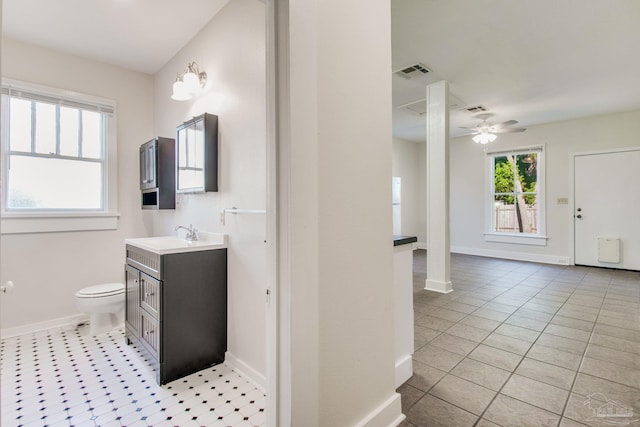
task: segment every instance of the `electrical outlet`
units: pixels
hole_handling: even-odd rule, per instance
[[[557,204],[560,205],[568,205],[568,198],[557,198]]]

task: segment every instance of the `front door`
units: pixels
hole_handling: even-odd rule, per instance
[[[574,156],[574,256],[576,265],[583,265],[635,270],[640,270],[640,204],[640,148],[626,150]]]

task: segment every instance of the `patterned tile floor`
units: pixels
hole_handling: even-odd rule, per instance
[[[569,266],[558,266],[458,255],[452,255],[451,274],[454,292],[444,295],[423,290],[426,264],[425,251],[415,251],[414,256],[414,298],[415,332],[414,374],[399,390],[406,419],[401,425],[405,427],[504,426],[640,426],[640,272]]]
[[[263,426],[265,422],[265,395],[224,364],[217,365],[161,387],[156,384],[153,369],[134,348],[126,345],[123,330],[117,330],[94,337],[84,335],[84,327],[57,329],[1,340],[1,427],[28,426],[96,426],[115,427],[120,426],[143,427],[147,426],[168,427],[224,426],[245,427]]]

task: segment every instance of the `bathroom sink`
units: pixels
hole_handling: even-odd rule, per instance
[[[227,235],[214,233],[200,232],[198,234],[199,241],[188,241],[183,238],[176,236],[169,236],[125,239],[125,243],[160,255],[167,254],[227,248]]]

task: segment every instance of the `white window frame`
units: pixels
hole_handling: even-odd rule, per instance
[[[104,198],[102,209],[89,211],[71,210],[41,210],[25,211],[13,209],[7,209],[6,200],[8,187],[9,145],[8,128],[5,124],[8,117],[6,112],[2,111],[2,148],[1,152],[2,172],[2,197],[0,197],[0,234],[11,234],[99,230],[110,230],[117,229],[118,222],[117,167],[117,129],[116,102],[112,100],[15,80],[2,78],[2,88],[11,90],[28,92],[37,96],[55,98],[70,104],[79,103],[93,105],[105,111],[109,111],[106,130],[106,138],[104,150],[105,156],[104,160],[103,189]]]
[[[548,237],[546,235],[546,220],[545,193],[546,189],[545,178],[546,159],[545,158],[545,145],[537,145],[531,146],[516,147],[504,150],[487,151],[485,171],[487,176],[485,190],[486,207],[485,208],[485,227],[484,240],[488,242],[540,246],[546,246]],[[538,210],[538,228],[537,233],[517,233],[499,232],[493,231],[493,214],[495,201],[493,199],[494,177],[494,158],[511,154],[512,155],[531,153],[532,152],[538,152],[537,177],[537,188],[538,196],[536,205]]]

